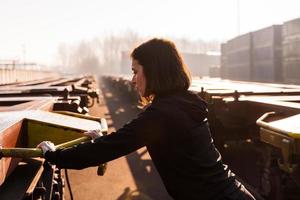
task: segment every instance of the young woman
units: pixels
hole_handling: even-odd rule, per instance
[[[99,138],[97,130],[86,133],[94,138],[98,137],[93,142],[88,142],[69,148],[55,151],[52,144],[48,142],[42,142],[39,146],[43,151],[47,160],[61,168],[81,169],[110,161],[146,146],[151,158],[159,173],[168,192],[174,199],[187,200],[222,199],[253,200],[254,198],[236,178],[227,166],[222,163],[221,155],[214,146],[207,121],[207,105],[198,95],[188,91],[190,84],[190,76],[184,63],[174,44],[170,41],[156,38],[148,41],[135,48],[131,54],[133,75],[132,82],[141,96],[146,98],[150,103],[148,107],[134,119],[115,132]]]

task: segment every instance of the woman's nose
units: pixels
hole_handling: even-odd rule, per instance
[[[134,86],[136,83],[136,77],[137,76],[133,75],[131,82]]]

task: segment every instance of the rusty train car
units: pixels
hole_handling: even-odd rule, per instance
[[[24,199],[37,199],[54,200],[64,199],[65,178],[67,178],[67,173],[50,165],[44,161],[42,153],[39,149],[35,148],[38,143],[45,140],[53,141],[58,148],[62,148],[73,145],[80,142],[90,140],[81,133],[92,128],[97,129],[101,128],[106,130],[107,126],[104,119],[88,115],[89,108],[99,101],[99,91],[95,83],[95,77],[91,76],[60,76],[22,82],[7,82],[0,84],[0,144],[1,148],[0,153],[0,199],[9,199],[13,200]],[[103,175],[106,165],[101,165],[98,169],[98,175]]]
[[[300,18],[283,23],[282,25],[275,25],[242,35],[232,39],[221,45],[221,60],[220,77],[224,79],[247,81],[294,84],[300,84],[300,29]]]

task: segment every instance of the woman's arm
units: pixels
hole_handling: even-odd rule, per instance
[[[128,154],[158,139],[164,128],[163,120],[161,118],[161,114],[157,110],[149,108],[142,113],[135,119],[134,119],[115,132],[105,136],[98,138],[93,141],[86,142],[73,147],[55,151],[53,152],[49,151],[45,153],[45,157],[50,163],[55,164],[60,168],[80,169],[98,165],[115,159]]]

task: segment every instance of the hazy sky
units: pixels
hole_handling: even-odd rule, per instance
[[[238,14],[237,10],[239,4],[239,29],[241,34],[252,31],[275,24],[281,24],[286,21],[300,17],[300,0],[178,0],[66,0],[0,0],[0,59],[17,59],[21,60],[34,61],[51,64],[55,62],[57,48],[60,43],[72,44],[84,39],[88,40],[112,33],[116,34],[130,30],[138,33],[142,36],[170,37],[211,40],[228,40],[238,35]]]

